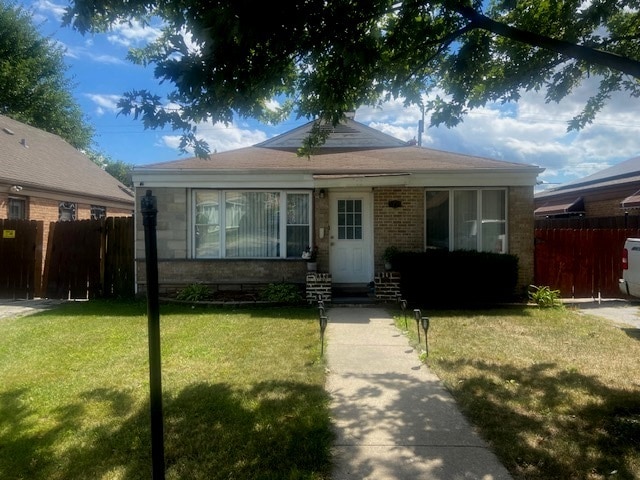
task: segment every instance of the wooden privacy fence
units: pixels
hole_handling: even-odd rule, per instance
[[[625,238],[640,236],[640,229],[535,229],[535,284],[539,286],[547,286],[560,291],[563,297],[620,297],[618,281],[622,274],[621,259]]]
[[[129,297],[134,295],[133,217],[110,217],[106,219],[51,223],[49,232],[42,284],[42,295],[51,298],[69,298],[80,299],[91,298]]]
[[[39,292],[41,278],[43,231],[43,221],[14,220],[0,219],[0,298],[32,298]]]

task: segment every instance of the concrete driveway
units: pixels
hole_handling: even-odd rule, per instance
[[[0,299],[0,319],[18,317],[28,315],[53,308],[63,303],[63,300],[42,299],[22,300]]]
[[[592,299],[572,299],[563,301],[568,308],[574,308],[584,313],[604,318],[619,326],[631,326],[640,329],[640,302],[621,299],[604,299],[599,302]]]

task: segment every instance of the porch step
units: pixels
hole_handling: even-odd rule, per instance
[[[332,304],[347,305],[367,305],[376,303],[375,295],[372,288],[365,284],[363,285],[332,285]]]

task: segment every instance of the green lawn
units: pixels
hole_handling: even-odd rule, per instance
[[[618,329],[608,321],[569,310],[528,308],[523,307],[477,312],[422,312],[432,319],[429,334],[429,356],[425,361],[445,383],[470,421],[476,426],[516,479],[640,479],[640,331],[631,327]],[[409,333],[415,342],[416,330],[415,321],[409,319]],[[396,316],[398,326],[404,329],[404,316]]]
[[[172,306],[161,307],[161,323],[167,479],[325,479],[329,477],[331,436],[327,395],[324,390],[324,363],[319,357],[319,335],[315,309],[214,310]],[[55,310],[31,316],[0,321],[0,479],[150,479],[150,457],[147,322],[145,304],[134,303],[83,302],[67,304]]]

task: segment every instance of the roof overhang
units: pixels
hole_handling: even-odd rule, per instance
[[[620,204],[623,209],[636,208],[640,208],[640,189],[633,194],[625,198]]]
[[[535,216],[539,217],[543,217],[563,215],[577,215],[585,213],[584,202],[583,197],[579,197],[571,201],[563,200],[551,201],[546,203],[542,206],[537,208],[534,212]]]

